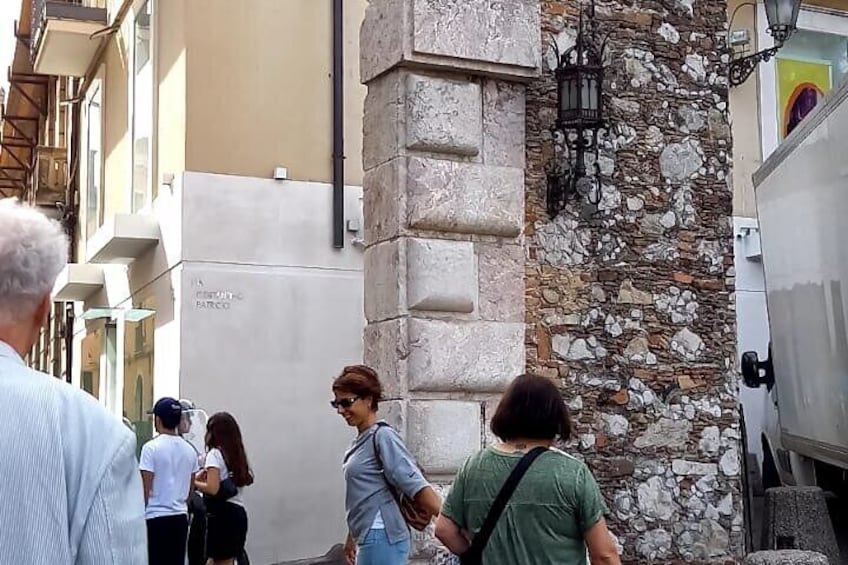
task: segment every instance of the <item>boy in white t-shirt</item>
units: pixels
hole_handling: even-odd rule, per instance
[[[199,469],[196,452],[178,433],[182,412],[181,404],[175,399],[166,397],[159,400],[151,411],[155,418],[155,429],[159,435],[144,445],[141,452],[140,464],[146,507],[145,517],[147,525],[149,565],[185,565],[188,524],[187,500],[193,487],[194,477]]]

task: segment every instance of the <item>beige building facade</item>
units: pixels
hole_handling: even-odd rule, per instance
[[[0,196],[23,198],[63,221],[72,240],[72,262],[60,276],[55,289],[56,310],[29,362],[84,389],[136,430],[140,445],[154,433],[147,411],[161,395],[192,399],[205,412],[230,411],[240,423],[257,482],[246,494],[251,523],[248,550],[255,563],[272,563],[321,555],[344,538],[342,455],[353,434],[327,405],[332,380],[342,366],[361,360],[363,327],[361,166],[362,108],[366,89],[359,84],[359,28],[366,1],[266,0],[235,2],[224,0],[24,0],[18,27],[19,42],[11,70],[13,82],[6,108],[0,155]]]

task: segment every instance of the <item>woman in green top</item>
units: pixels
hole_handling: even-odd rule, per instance
[[[605,522],[606,507],[596,482],[585,464],[552,446],[556,439],[567,440],[571,430],[569,416],[558,389],[548,378],[525,374],[515,379],[504,395],[491,422],[492,432],[503,441],[481,451],[467,460],[460,470],[436,524],[436,537],[457,556],[467,551],[474,536],[480,529],[495,498],[515,466],[525,453],[537,447],[548,448],[527,471],[508,503],[484,550],[482,562],[486,565],[587,565],[587,549],[593,565],[621,565],[616,548]]]

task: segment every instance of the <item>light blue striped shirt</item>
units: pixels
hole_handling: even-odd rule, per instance
[[[103,565],[147,565],[143,491],[135,457],[135,437],[125,426],[87,394],[45,374],[30,370],[11,347],[0,340],[0,564]]]

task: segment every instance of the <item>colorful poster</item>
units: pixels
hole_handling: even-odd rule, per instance
[[[787,58],[778,58],[776,62],[777,66],[778,108],[781,139],[785,139],[817,105],[832,88],[832,72],[831,63],[824,61],[799,60]]]

